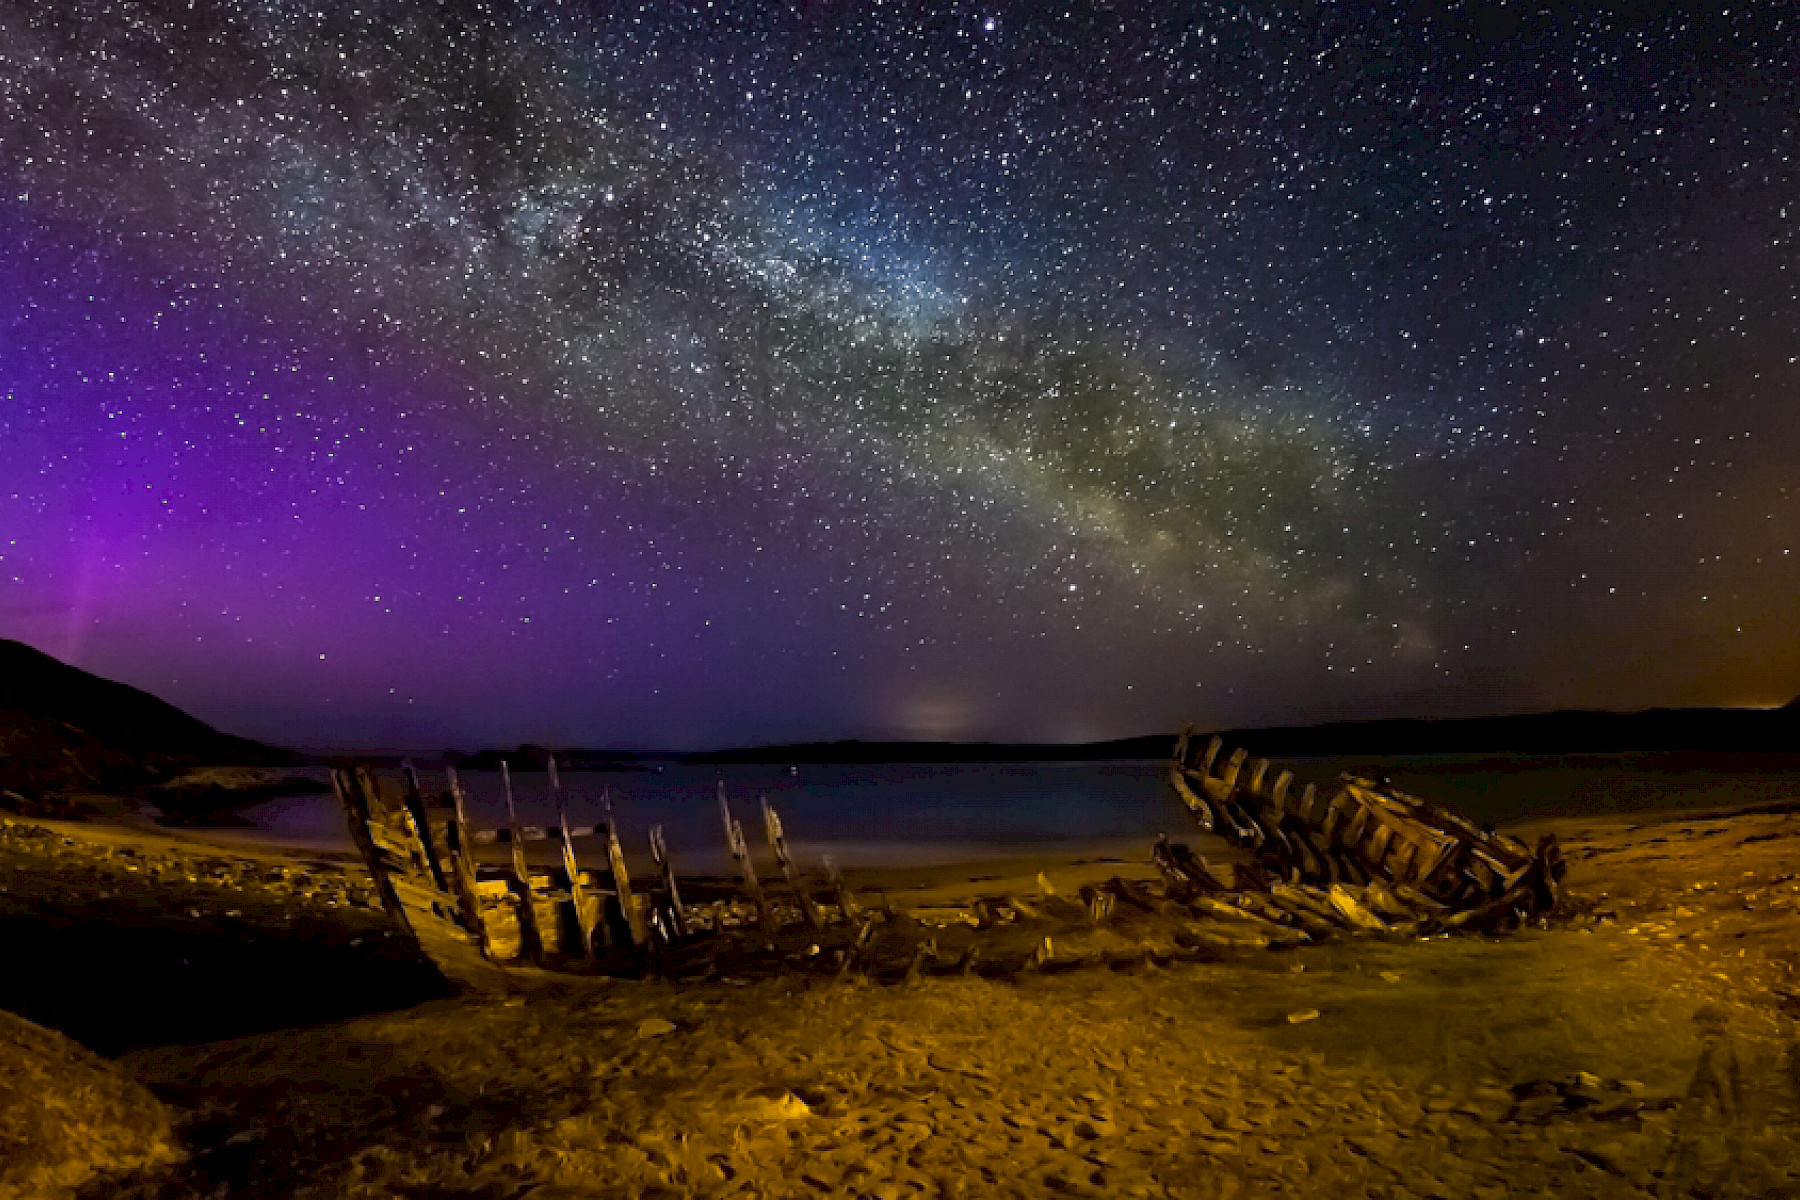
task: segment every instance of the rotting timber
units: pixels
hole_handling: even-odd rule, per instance
[[[716,794],[735,879],[676,877],[660,826],[648,832],[654,874],[631,879],[610,802],[599,825],[570,826],[553,766],[550,775],[559,824],[548,828],[520,825],[503,768],[509,822],[496,830],[471,827],[456,773],[447,770],[442,791],[429,796],[410,765],[399,784],[364,767],[334,769],[333,783],[385,909],[452,981],[477,986],[523,970],[683,980],[795,972],[908,981],[927,975],[976,974],[993,977],[1103,965],[1119,968],[1360,936],[1417,937],[1452,932],[1503,933],[1554,911],[1564,864],[1553,838],[1532,849],[1383,784],[1347,775],[1295,792],[1293,773],[1211,739],[1203,749],[1184,731],[1168,766],[1168,782],[1203,832],[1222,837],[1249,857],[1222,870],[1180,843],[1158,838],[1152,854],[1161,882],[1114,877],[1063,897],[1041,875],[1035,894],[981,896],[962,904],[907,908],[859,903],[828,858],[821,874],[807,875],[793,860],[778,813],[762,798],[762,821],[774,870],[764,879],[721,780]],[[597,842],[604,866],[583,868],[575,844]],[[534,864],[525,851],[531,842],[549,843],[560,861]]]
[[[1237,749],[1226,757],[1222,739],[1214,735],[1197,754],[1191,729],[1181,732],[1168,768],[1168,782],[1204,831],[1220,834],[1254,856],[1249,864],[1235,864],[1229,880],[1180,845],[1159,841],[1154,855],[1171,895],[1194,903],[1219,892],[1274,907],[1304,925],[1309,918],[1348,925],[1369,932],[1389,930],[1420,934],[1459,929],[1497,934],[1549,915],[1557,906],[1565,865],[1554,835],[1545,835],[1533,849],[1506,835],[1483,830],[1441,807],[1380,782],[1342,773],[1324,791],[1309,783],[1296,796],[1293,773]]]

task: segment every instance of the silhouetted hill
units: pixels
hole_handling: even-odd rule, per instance
[[[144,691],[76,669],[17,641],[0,639],[0,788],[32,796],[66,791],[127,789],[163,780],[198,765],[284,765],[300,761],[294,753],[223,733]]]
[[[1292,757],[1370,754],[1528,753],[1546,754],[1673,750],[1753,752],[1800,752],[1800,703],[1777,709],[1659,709],[1633,713],[1575,711],[1439,720],[1399,719],[1331,723],[1312,726],[1221,731],[1227,743],[1257,756]],[[845,741],[727,750],[687,756],[693,762],[816,763],[1070,761],[1167,757],[1173,748],[1173,735],[1151,735],[1089,744],[1035,744]]]
[[[1800,710],[1691,708],[1649,710],[1631,713],[1576,710],[1461,719],[1342,722],[1302,728],[1235,731],[1225,735],[1228,742],[1246,747],[1253,756],[1288,756],[1365,754],[1532,753],[1542,754],[1677,750],[1760,752],[1800,752]]]

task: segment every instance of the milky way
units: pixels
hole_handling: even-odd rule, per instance
[[[0,3],[0,632],[171,697],[230,729],[296,743],[430,746],[510,739],[673,747],[838,736],[1088,739],[1172,726],[1593,705],[1773,702],[1800,689],[1800,511],[1792,483],[1800,456],[1800,24],[1771,6],[1694,16],[1597,8],[1134,5],[255,3]]]

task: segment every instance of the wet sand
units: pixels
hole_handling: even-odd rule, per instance
[[[325,1197],[912,1196],[1800,1196],[1800,978],[1800,815],[1786,811],[1561,818],[1518,827],[1523,837],[1554,828],[1571,859],[1566,918],[1501,939],[1347,940],[1281,951],[1244,949],[999,980],[943,977],[900,987],[799,975],[683,985],[518,975],[511,994],[445,996],[374,906],[361,865],[288,850],[210,846],[203,835],[13,818],[0,827],[0,929],[37,969],[6,982],[0,1006],[79,1036],[169,1105],[186,1161],[89,1183],[84,1195]],[[1105,877],[1154,878],[1143,844],[1069,848],[1064,854],[859,874],[853,882],[904,910],[990,893],[1032,894],[1040,871],[1060,893]]]

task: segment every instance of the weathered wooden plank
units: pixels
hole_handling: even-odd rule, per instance
[[[759,923],[764,932],[771,934],[777,931],[778,924],[757,876],[741,824],[732,815],[724,782],[721,778],[717,783],[717,797],[729,851],[745,891],[757,911]]]
[[[780,818],[766,794],[759,797],[767,838],[787,885],[793,894],[807,924],[816,929],[824,927],[825,921],[803,880],[799,878],[789,852]]]
[[[1292,771],[1284,769],[1279,772],[1270,788],[1269,799],[1276,814],[1285,816],[1288,806],[1288,794],[1295,777]]]
[[[509,766],[503,757],[499,763],[508,818],[508,827],[511,833],[511,860],[521,938],[524,954],[540,967],[546,965],[545,946],[532,887],[532,879],[523,846]]]
[[[402,767],[406,783],[404,802],[407,813],[411,816],[420,838],[427,867],[435,884],[447,894],[451,885],[443,866],[427,811],[417,772],[410,760],[403,760]]]
[[[1261,795],[1265,777],[1271,764],[1267,758],[1256,758],[1251,764],[1251,773],[1249,781],[1243,789],[1254,795]]]
[[[385,910],[447,978],[464,985],[486,986],[496,981],[482,954],[482,940],[460,928],[455,918],[455,897],[437,885],[427,867],[423,840],[402,798],[384,794],[379,782],[366,767],[334,770],[333,782],[350,823],[350,831],[369,868]],[[398,854],[382,847],[372,834],[380,829],[382,842],[401,847]]]
[[[410,931],[410,923],[383,862],[379,849],[372,835],[372,813],[358,773],[346,768],[333,768],[331,775],[333,787],[345,812],[350,835],[370,869],[376,891],[384,909],[390,917],[399,921]]]
[[[1391,869],[1388,864],[1389,849],[1395,831],[1393,825],[1383,820],[1369,835],[1365,844],[1364,857],[1371,867],[1383,874],[1391,874]]]
[[[606,819],[607,857],[614,884],[619,913],[622,919],[624,932],[633,947],[644,947],[649,940],[644,900],[633,891],[612,807],[610,789],[603,789],[603,803]]]
[[[1215,819],[1210,805],[1190,788],[1183,777],[1184,771],[1179,765],[1172,765],[1168,773],[1168,779],[1171,787],[1195,819],[1197,825],[1205,832],[1212,832],[1215,827]]]
[[[674,938],[685,938],[690,931],[687,915],[682,902],[676,875],[666,847],[662,825],[652,826],[649,832],[649,840],[652,857],[662,876],[666,897],[665,904],[670,924],[669,935]]]
[[[1221,736],[1215,735],[1210,738],[1200,761],[1195,768],[1200,775],[1210,775],[1224,744]]]
[[[471,847],[466,838],[467,830],[464,795],[454,766],[447,766],[446,781],[451,811],[446,821],[445,837],[449,858],[449,874],[458,902],[464,928],[468,931],[484,958],[491,958],[479,899],[475,885],[475,864]]]
[[[878,919],[877,914],[871,913],[864,916],[854,939],[846,950],[837,974],[839,980],[845,979],[855,968],[858,961],[871,942]]]
[[[1243,769],[1247,756],[1247,751],[1240,746],[1232,754],[1219,774],[1218,779],[1227,789],[1234,788]]]
[[[831,889],[843,918],[848,922],[854,922],[861,910],[852,891],[848,887],[832,856],[826,855],[821,858],[825,869],[828,885]]]
[[[551,754],[547,766],[550,786],[558,819],[559,842],[582,952],[591,959],[594,955],[594,926],[598,919],[600,906],[597,897],[590,895],[582,882],[583,873],[579,867],[569,829],[566,798],[561,787],[555,754]]]

